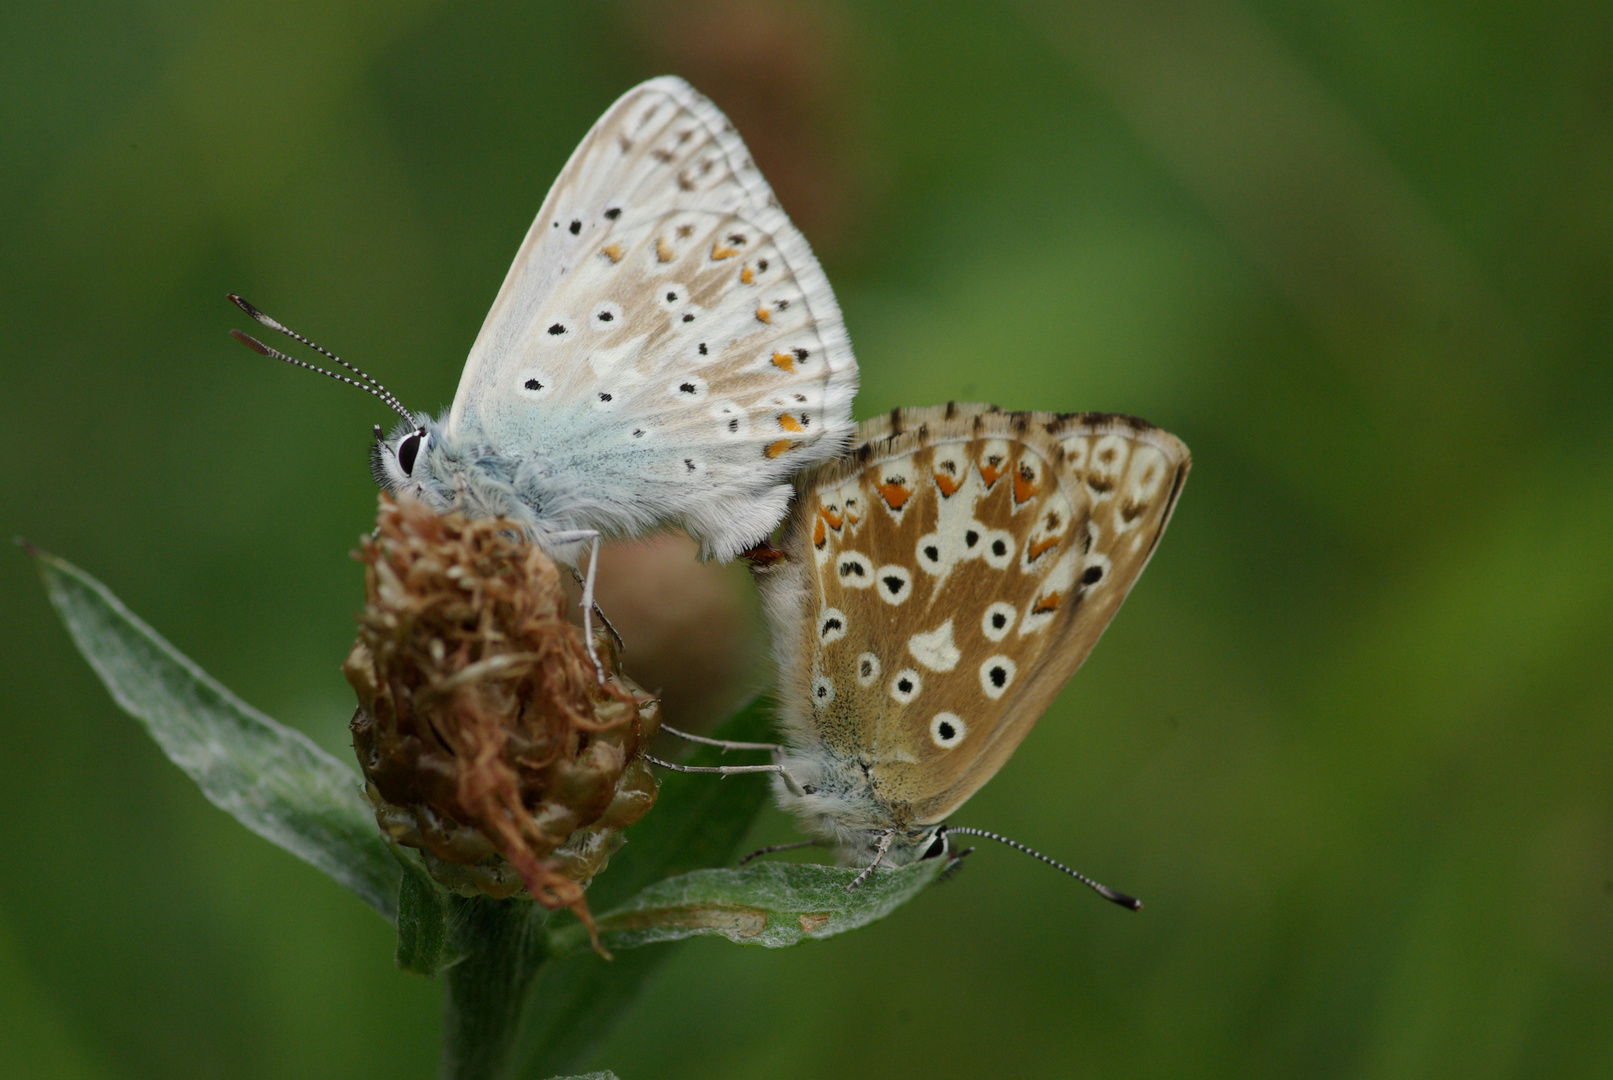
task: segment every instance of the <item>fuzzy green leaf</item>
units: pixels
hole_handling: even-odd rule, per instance
[[[858,870],[811,864],[759,863],[742,868],[700,870],[664,880],[641,891],[628,903],[598,919],[601,935],[608,948],[619,950],[695,936],[718,935],[740,944],[779,947],[797,944],[806,939],[828,937],[872,923],[913,898],[943,871],[948,860],[932,859],[895,870],[877,870],[854,889],[846,891]]]
[[[400,969],[431,977],[462,959],[463,954],[451,933],[451,901],[448,893],[429,876],[412,852],[398,850],[394,852],[403,869],[398,901],[397,925],[398,937],[395,961]]]
[[[69,563],[30,547],[50,598],[76,644],[120,707],[140,721],[165,754],[201,787],[204,796],[254,832],[327,873],[391,921],[397,917],[400,870],[378,830],[356,771],[323,751],[305,736],[243,703],[129,611],[105,586]]]

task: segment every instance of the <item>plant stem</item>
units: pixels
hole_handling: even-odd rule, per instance
[[[536,904],[522,901],[496,901],[483,897],[464,899],[455,897],[452,902],[453,936],[464,958],[446,970],[443,1067],[444,1080],[501,1080],[509,1075],[512,1055],[532,981],[546,959],[544,926],[548,913]]]

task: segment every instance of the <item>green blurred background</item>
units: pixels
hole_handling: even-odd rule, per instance
[[[1041,847],[1148,902],[1132,917],[1005,848],[978,851],[959,878],[870,929],[779,953],[700,940],[677,952],[594,1063],[630,1079],[769,1076],[1613,1076],[1613,6],[1600,2],[883,4],[33,2],[0,8],[0,396],[7,414],[0,526],[81,564],[237,693],[345,756],[350,695],[338,672],[362,589],[349,552],[373,515],[367,431],[390,414],[372,399],[254,357],[228,340],[233,289],[379,374],[415,408],[447,404],[470,342],[551,179],[595,116],[642,77],[682,73],[730,113],[835,283],[862,367],[858,415],[961,397],[1021,408],[1131,411],[1182,435],[1196,462],[1169,536],[1111,632],[1020,753],[957,817]],[[1,557],[0,1074],[9,1077],[430,1077],[436,1068],[439,986],[392,969],[390,929],[349,894],[216,812],[112,704],[56,624],[25,557]],[[775,814],[756,839],[790,835]]]

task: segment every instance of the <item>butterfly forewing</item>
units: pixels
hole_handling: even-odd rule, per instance
[[[680,80],[665,77],[643,84],[618,101],[583,140],[540,210],[469,357],[451,415],[450,433],[476,430],[501,453],[539,455],[557,468],[630,488],[640,511],[653,518],[665,507],[694,507],[708,519],[751,512],[759,496],[797,469],[837,454],[849,432],[856,368],[835,298],[804,239],[789,222],[726,117]]]
[[[1189,462],[1186,450],[1173,436],[1130,418],[1096,414],[1001,413],[988,406],[903,410],[862,426],[860,450],[808,478],[787,529],[788,553],[811,567],[799,598],[810,633],[796,638],[797,701],[810,701],[810,715],[786,716],[793,729],[839,757],[864,763],[870,784],[896,816],[922,825],[942,820],[999,769],[1093,646],[1143,568],[1166,523]]]

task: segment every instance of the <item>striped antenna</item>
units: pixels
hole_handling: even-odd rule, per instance
[[[995,833],[975,828],[955,826],[941,826],[941,833],[956,833],[987,838],[997,841],[1036,858],[1077,879],[1109,901],[1133,911],[1140,910],[1143,906],[1140,900],[1112,889],[1093,880],[1073,869],[1027,846]]]
[[[327,376],[370,393],[385,403],[412,425],[418,425],[394,394],[376,379],[362,370],[302,335],[290,329],[236,294],[230,293],[228,298],[258,323],[287,336],[356,374],[361,381],[344,376],[311,363],[289,356],[238,330],[230,330],[231,336],[256,352]]]

